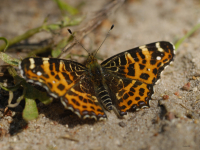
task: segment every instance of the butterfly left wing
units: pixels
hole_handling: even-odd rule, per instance
[[[174,46],[168,42],[162,41],[160,42],[152,43],[129,50],[116,55],[104,61],[101,65],[103,70],[106,75],[105,76],[106,82],[117,100],[116,103],[118,108],[121,112],[125,112],[131,108],[137,109],[142,107],[149,106],[149,101],[153,92],[153,85],[157,82],[160,77],[161,73],[168,64],[173,60],[174,56]]]
[[[84,119],[88,118],[92,118],[96,120],[105,120],[107,117],[105,113],[103,108],[99,102],[96,96],[93,84],[90,78],[86,77],[88,76],[86,75],[82,77],[80,81],[73,86],[73,87],[68,90],[64,97],[61,97],[61,101],[65,108],[69,109],[79,116],[80,118]]]
[[[99,103],[95,94],[93,86],[90,79],[89,80],[85,74],[87,70],[84,66],[78,63],[72,61],[52,58],[34,58],[30,57],[25,59],[20,63],[19,68],[21,70],[21,74],[27,81],[32,83],[37,84],[45,88],[50,95],[56,98],[61,98],[61,101],[65,108],[71,110],[81,118],[85,119],[86,118],[93,118],[96,120],[103,120],[107,118],[107,117]]]

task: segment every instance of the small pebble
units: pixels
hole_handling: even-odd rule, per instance
[[[127,125],[127,124],[122,121],[120,123],[119,121],[119,126],[124,127]]]
[[[173,120],[175,117],[174,113],[170,112],[168,112],[168,114],[166,116],[169,121]]]
[[[169,95],[164,95],[162,96],[163,100],[165,100],[169,99]]]
[[[195,92],[198,90],[197,87],[194,87],[193,90]]]
[[[182,90],[189,91],[191,86],[190,82],[186,83],[182,88]]]
[[[194,80],[198,79],[194,76],[191,78]]]
[[[116,139],[115,142],[116,145],[120,146],[121,145],[120,140]]]
[[[179,96],[179,92],[175,92],[174,95]]]

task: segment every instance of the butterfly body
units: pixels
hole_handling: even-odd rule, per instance
[[[103,110],[104,109],[111,111],[114,106],[112,106],[112,102],[110,96],[108,92],[108,88],[105,81],[104,76],[106,76],[106,75],[103,71],[102,66],[99,64],[98,64],[97,60],[93,54],[91,54],[88,58],[86,62],[86,66],[87,70],[85,72],[85,78],[88,78],[86,79],[91,80],[93,88],[94,88],[95,94],[96,96],[97,94],[98,101],[103,108],[104,106]]]
[[[154,84],[159,80],[161,73],[164,69],[174,58],[174,48],[172,44],[168,42],[162,41],[160,42],[152,43],[122,52],[104,61],[99,65],[94,54],[90,54],[86,62],[86,66],[73,61],[53,58],[32,58],[32,57],[24,59],[19,66],[22,76],[29,82],[37,84],[44,87],[50,95],[56,98],[60,98],[62,103],[66,108],[71,110],[81,118],[93,118],[97,120],[103,120],[107,118],[105,110],[111,111],[112,110],[120,117],[126,114],[128,110],[138,110],[141,108],[148,107],[151,96],[154,93],[153,88]]]

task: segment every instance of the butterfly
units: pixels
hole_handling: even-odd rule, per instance
[[[99,64],[98,63],[96,57],[96,52],[89,54],[85,65],[72,61],[63,59],[51,58],[37,58],[31,57],[23,59],[19,65],[22,77],[24,77],[27,81],[41,86],[45,88],[51,97],[60,98],[62,103],[66,109],[73,111],[79,117],[83,119],[89,118],[93,118],[96,120],[104,120],[107,118],[106,111],[114,111],[118,117],[122,117],[126,115],[128,110],[138,110],[142,108],[149,107],[149,102],[153,93],[154,93],[153,87],[160,78],[160,75],[164,68],[172,62],[175,56],[174,47],[170,42],[160,41],[131,49],[120,53],[111,57]]]

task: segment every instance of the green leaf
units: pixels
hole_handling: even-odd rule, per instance
[[[75,8],[64,2],[60,0],[54,0],[57,4],[59,8],[62,12],[65,11],[66,11],[72,15],[76,15],[79,11]]]
[[[48,96],[47,92],[42,92],[38,90],[31,85],[25,82],[24,81],[23,86],[25,89],[26,87],[26,92],[25,97],[31,99],[39,99],[42,103],[47,104],[51,103],[53,99],[53,98]]]
[[[56,49],[52,50],[52,54],[51,52],[52,57],[56,58],[57,57],[61,54],[62,51],[59,49]]]
[[[0,52],[0,59],[1,59],[5,62],[9,64],[14,66],[18,66],[18,65],[20,61],[21,60],[19,60],[8,55],[6,53]]]
[[[51,54],[53,55],[51,56],[55,58],[59,56],[62,51],[62,50],[68,43],[68,39],[66,38],[64,38],[60,41],[59,42],[55,48],[53,49]]]
[[[25,98],[25,107],[23,111],[23,116],[24,120],[29,121],[37,118],[38,116],[38,112],[35,100],[27,98]]]

